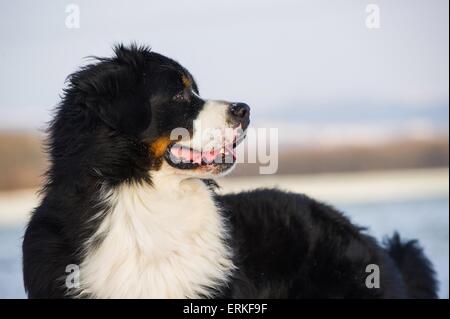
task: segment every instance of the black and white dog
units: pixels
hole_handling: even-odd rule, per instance
[[[200,298],[204,297],[241,298],[435,298],[437,285],[432,267],[415,241],[402,242],[397,234],[382,247],[334,209],[302,195],[267,189],[221,196],[216,195],[214,177],[229,172],[235,163],[234,151],[249,123],[249,107],[245,104],[203,99],[191,74],[175,61],[142,47],[117,46],[113,58],[101,58],[70,76],[69,83],[49,130],[49,156],[51,162],[41,204],[35,209],[26,231],[23,244],[23,270],[25,287],[30,298]],[[236,133],[231,140],[221,139],[222,147],[206,156],[202,151],[207,142],[199,130],[199,126],[217,129],[231,128]],[[367,286],[367,265],[379,266],[380,286]],[[79,282],[73,286],[66,285],[67,265],[79,266]],[[171,139],[171,133],[178,128],[186,129],[191,137]],[[231,157],[231,161],[216,160]]]

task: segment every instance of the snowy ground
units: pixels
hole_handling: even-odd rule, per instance
[[[303,192],[333,204],[351,218],[353,222],[369,227],[369,232],[380,239],[398,229],[404,238],[417,238],[436,267],[440,284],[440,297],[449,298],[449,222],[448,169],[439,170],[367,173],[314,176],[261,177],[240,179],[225,179],[220,182],[225,192],[255,187],[255,185],[279,187]],[[24,225],[28,213],[37,201],[34,191],[25,191],[12,194],[0,195],[0,298],[25,298],[22,284],[20,248]]]

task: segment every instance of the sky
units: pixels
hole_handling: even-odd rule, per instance
[[[264,0],[130,1],[103,0],[89,1],[14,1],[0,0],[0,129],[43,129],[53,107],[58,103],[66,77],[81,65],[88,63],[87,55],[109,56],[115,43],[134,43],[150,45],[153,50],[174,58],[189,69],[199,84],[201,94],[205,97],[247,102],[252,108],[253,124],[259,126],[277,126],[293,130],[326,125],[339,131],[349,127],[378,127],[380,132],[404,127],[448,129],[449,75],[448,0],[348,0],[268,1]],[[371,3],[377,4],[380,11],[380,29],[369,29],[366,25],[366,6]],[[66,28],[66,7],[71,4],[77,5],[80,13],[79,28]]]

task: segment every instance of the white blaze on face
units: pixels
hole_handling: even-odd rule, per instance
[[[199,150],[203,150],[220,146],[227,137],[227,131],[230,131],[231,125],[227,120],[228,118],[228,113],[229,103],[224,101],[211,100],[207,100],[204,105],[202,110],[199,113],[193,124],[193,133],[190,141],[182,141],[178,144]]]

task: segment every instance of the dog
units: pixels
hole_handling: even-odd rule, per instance
[[[111,58],[99,58],[68,77],[68,83],[49,128],[48,150],[50,163],[40,205],[34,210],[25,232],[23,243],[23,267],[24,285],[29,298],[436,298],[437,284],[433,267],[416,241],[404,241],[396,234],[382,245],[333,208],[305,196],[273,189],[263,189],[233,194],[217,195],[215,177],[231,172],[236,162],[235,147],[243,139],[250,120],[250,108],[247,104],[205,99],[200,96],[196,81],[188,70],[175,61],[145,47],[117,45]],[[211,140],[222,147],[203,152],[207,141],[199,126],[212,129],[229,129],[232,133],[230,139]],[[189,136],[172,136],[177,127],[183,129]],[[379,273],[366,272],[369,266]],[[77,280],[68,281],[69,275]]]

